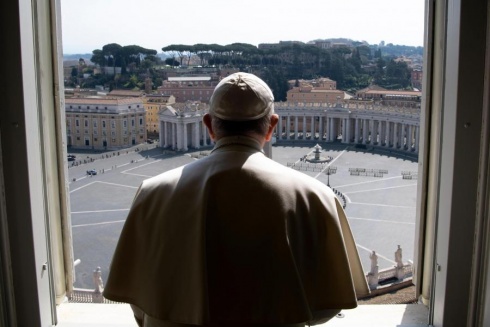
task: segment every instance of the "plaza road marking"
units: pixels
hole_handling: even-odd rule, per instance
[[[69,193],[71,193],[79,190],[86,187],[91,185],[97,182],[95,181],[90,183],[89,183],[80,187],[70,191]]]
[[[134,173],[130,173],[124,172],[124,174],[129,175],[142,177],[149,178],[154,177],[154,176],[139,174]]]
[[[413,186],[417,186],[417,184],[411,184],[407,185],[397,186],[374,189],[371,189],[359,191],[342,192],[345,194],[363,193],[368,192],[383,190],[398,188],[408,187]]]
[[[364,218],[360,218],[350,217],[349,215],[348,219],[357,220],[361,220],[377,222],[381,222],[385,223],[386,221],[387,223],[402,224],[415,225],[415,223],[409,222],[400,222],[387,220],[377,219]]]
[[[158,159],[160,160],[154,160],[156,161],[149,162],[145,164],[140,165],[132,168],[130,168],[121,172],[121,173],[125,173],[131,170],[139,168],[146,166],[162,161],[162,159]]]
[[[416,208],[416,206],[406,206],[394,205],[380,204],[372,203],[368,203],[352,202],[350,201],[351,204],[362,205],[380,206],[385,207],[403,208],[412,209]],[[347,196],[346,197],[347,199]]]
[[[326,169],[324,169],[314,177],[315,179],[319,177],[320,175],[324,173],[325,170],[341,156],[346,152],[347,148],[347,146],[340,154],[331,161],[328,164],[325,168]]]
[[[143,177],[150,178],[154,176],[150,176],[141,174],[129,173],[129,171],[143,167],[149,165],[162,161],[164,159],[160,159],[158,160],[157,160],[144,164],[134,167],[128,169],[121,172],[122,173],[130,175],[138,176]]]
[[[81,211],[73,212],[72,210],[71,214],[77,214],[94,213],[111,212],[127,211],[131,210],[129,208],[127,209],[113,209],[103,210],[85,211]]]
[[[130,188],[137,189],[138,187],[126,185],[112,183],[99,181],[95,181],[90,183],[89,183],[78,188],[70,191],[70,193],[72,193],[86,187],[96,183],[99,183],[112,185],[124,187]]]
[[[380,182],[385,181],[391,179],[399,179],[403,177],[401,176],[394,176],[396,177],[391,177],[379,179],[368,181],[361,182],[357,183],[342,185],[336,186],[336,188],[352,186],[354,186],[358,185],[371,183],[376,182]]]
[[[76,225],[72,225],[72,228],[79,227],[85,227],[99,225],[111,224],[125,222],[125,220],[117,220],[119,221],[104,222],[98,223],[84,224]]]
[[[107,182],[98,181],[97,183],[99,183],[111,185],[124,187],[129,188],[137,189],[140,187],[126,185],[113,183]]]
[[[376,253],[378,257],[378,258],[382,258],[394,264],[396,264],[396,262],[392,260],[387,258],[387,257],[380,254],[381,253],[376,252]],[[356,243],[357,246],[364,250],[369,251],[367,252],[372,253],[373,250],[372,250],[361,245]]]

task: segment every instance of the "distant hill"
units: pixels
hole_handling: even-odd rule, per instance
[[[81,57],[82,58],[87,61],[88,60],[90,60],[92,56],[92,53],[86,53],[84,54],[64,54],[63,56],[63,60],[66,61],[70,61],[74,60],[78,61]],[[158,53],[157,56],[164,60],[170,57],[170,55],[166,54],[162,52],[163,53]]]
[[[369,46],[373,51],[381,49],[382,55],[390,57],[409,56],[417,55],[422,56],[423,54],[423,46],[413,46],[401,45],[389,43],[385,45],[383,44],[370,44],[365,41],[357,41],[347,38],[330,38],[328,39],[317,39],[310,42],[321,41],[325,41],[333,43],[344,43],[351,46],[355,46],[364,45]]]
[[[86,60],[90,60],[92,56],[92,53],[86,53],[84,54],[64,54],[63,56],[63,60],[78,60],[81,58],[85,59]]]

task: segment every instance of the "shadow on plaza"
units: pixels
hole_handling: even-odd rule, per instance
[[[273,147],[284,147],[311,148],[317,144],[319,144],[322,148],[322,150],[343,151],[355,152],[367,154],[374,154],[383,156],[387,157],[391,157],[412,162],[418,162],[418,154],[413,152],[405,151],[407,150],[387,148],[376,146],[348,144],[344,144],[339,142],[322,142],[300,141],[281,141],[274,144],[273,143]]]
[[[173,150],[169,147],[165,148],[159,147],[155,144],[149,144],[143,143],[127,148],[115,150],[93,149],[83,149],[67,148],[68,154],[77,156],[75,162],[69,163],[69,166],[84,164],[92,162],[96,160],[131,154],[136,154],[144,158],[151,157],[157,155],[165,154],[169,156],[195,152],[198,151],[207,151],[213,149],[212,145],[204,147],[198,149],[189,147],[188,151],[179,151]],[[412,162],[418,162],[418,154],[404,150],[399,149],[381,148],[383,147],[349,144],[345,144],[338,142],[322,142],[300,141],[283,141],[273,144],[273,148],[287,147],[300,148],[311,148],[318,144],[325,150],[357,152],[360,153],[378,155],[395,158]]]

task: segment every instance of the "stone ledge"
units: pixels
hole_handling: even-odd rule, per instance
[[[355,309],[342,311],[344,318],[334,318],[330,321],[320,326],[331,327],[417,327],[428,326],[428,308],[421,304],[411,304],[407,305],[360,305]],[[129,327],[137,327],[131,310],[129,304],[91,304],[63,303],[57,307],[58,317],[58,327],[108,327],[112,326]]]

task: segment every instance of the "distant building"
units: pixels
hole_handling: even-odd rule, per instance
[[[197,66],[189,67],[168,68],[159,70],[159,73],[161,73],[164,80],[166,80],[170,77],[180,77],[201,76],[210,76],[212,80],[217,80],[219,75],[219,68],[212,66],[203,66],[205,67]]]
[[[394,62],[398,63],[403,62],[407,64],[407,66],[411,66],[412,64],[412,59],[409,58],[404,56],[401,56],[396,58],[395,57]]]
[[[64,91],[65,97],[74,98],[83,98],[91,96],[97,96],[99,92],[95,89],[85,89],[78,87],[75,88],[65,88]]]
[[[386,106],[411,107],[420,107],[420,104],[422,95],[422,91],[412,91],[392,90],[388,90],[378,86],[370,86],[370,87],[360,90],[356,93],[356,98],[360,100],[372,100]]]
[[[423,71],[420,69],[413,69],[411,72],[411,79],[412,87],[421,91],[422,89]]]
[[[220,79],[221,79],[235,73],[239,72],[241,70],[234,68],[224,68],[220,70],[220,74],[219,75]]]
[[[332,43],[331,46],[333,48],[350,48],[351,46],[349,44],[345,43]]]
[[[176,102],[174,95],[158,94],[148,94],[144,91],[140,90],[124,90],[120,89],[111,91],[108,95],[109,97],[126,98],[140,98],[142,99],[146,114],[146,129],[148,134],[147,136],[148,138],[150,134],[153,137],[158,137],[159,129],[159,121],[158,116],[160,111],[168,105],[173,104]],[[171,80],[180,80],[183,78],[171,78]]]
[[[119,89],[115,89],[106,94],[110,97],[120,97],[125,98],[130,97],[137,98],[141,97],[145,95],[145,91],[139,90],[133,90]]]
[[[314,41],[314,45],[322,49],[327,49],[332,48],[332,42],[330,41]]]
[[[207,103],[209,100],[215,87],[218,83],[218,80],[214,80],[209,76],[192,76],[190,77],[169,77],[168,80],[163,82],[162,86],[158,87],[158,93],[165,95],[171,95],[175,97],[175,101],[179,103],[190,101],[198,101]]]
[[[336,82],[328,78],[321,78],[313,80],[298,80],[293,83],[300,86],[295,86],[287,92],[287,102],[302,103],[335,103],[340,100],[344,100],[346,96],[346,92],[336,89]],[[290,85],[294,81],[289,81]]]
[[[161,110],[159,116],[160,124],[159,145],[163,148],[169,148],[173,150],[186,151],[190,148],[198,149],[203,146],[209,146],[213,143],[202,120],[205,113],[208,112],[209,104],[189,101],[185,103],[179,103],[167,106]]]
[[[304,42],[298,41],[281,41],[278,43],[262,43],[258,45],[258,49],[265,50],[278,48],[282,47],[286,45],[297,44],[305,44]]]
[[[146,115],[144,106],[141,98],[66,98],[65,104],[67,135],[67,143],[68,147],[98,149],[118,149],[128,147],[146,141]]]
[[[169,105],[175,104],[175,97],[171,95],[155,94],[151,94],[145,96],[142,98],[146,113],[146,127],[148,135],[151,135],[155,137],[159,134],[160,130],[159,116],[160,112],[166,108]]]

